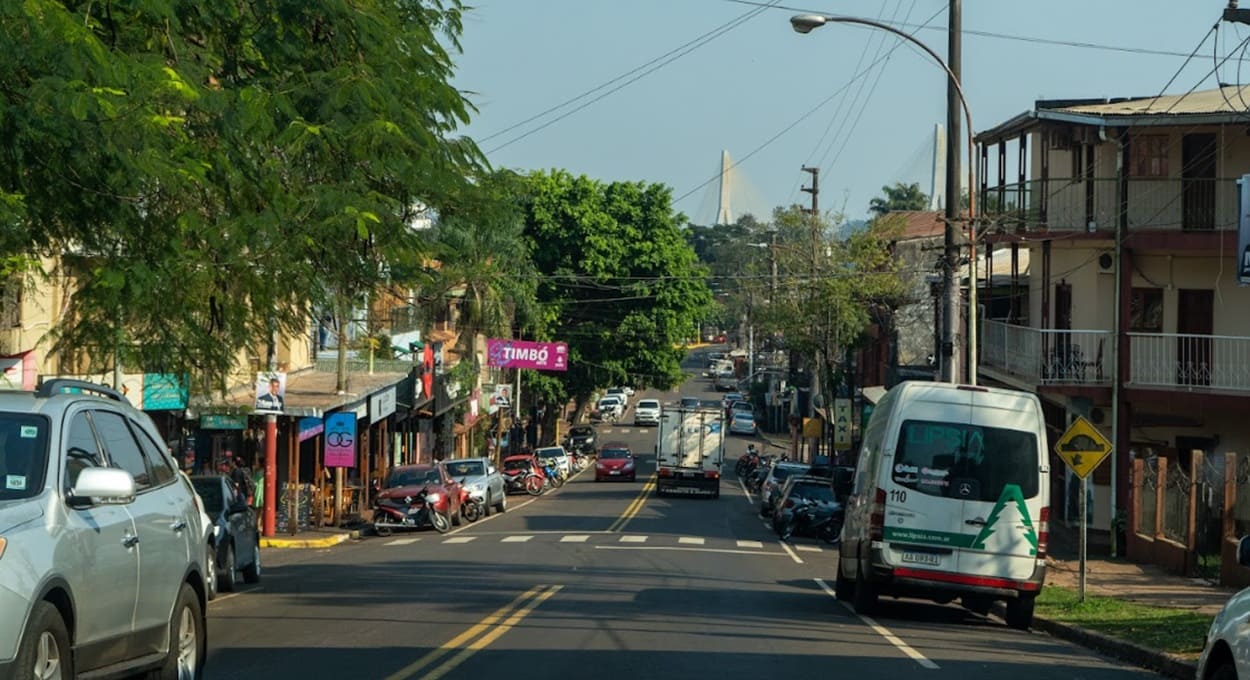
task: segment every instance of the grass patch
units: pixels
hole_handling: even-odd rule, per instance
[[[1146,647],[1188,658],[1196,658],[1201,652],[1205,635],[1211,624],[1210,616],[1183,610],[1149,606],[1109,597],[1087,596],[1084,603],[1078,602],[1077,590],[1056,586],[1046,586],[1036,601],[1036,614],[1052,620],[1077,626]]]

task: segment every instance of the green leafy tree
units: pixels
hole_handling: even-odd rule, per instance
[[[562,379],[581,412],[596,389],[618,383],[669,388],[684,380],[679,363],[685,353],[680,346],[712,303],[704,269],[679,228],[685,218],[672,210],[670,188],[643,182],[604,183],[562,171],[530,173],[524,202],[525,232],[539,277],[538,302],[559,322],[549,325],[549,339],[569,342],[570,368]]]
[[[883,196],[873,198],[870,202],[869,211],[875,216],[879,217],[894,211],[904,211],[927,210],[929,205],[929,197],[922,191],[918,183],[906,184],[899,182],[891,186],[882,186]]]

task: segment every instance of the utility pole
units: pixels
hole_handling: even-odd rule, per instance
[[[958,229],[961,197],[960,174],[961,153],[958,142],[961,138],[960,127],[961,100],[958,82],[961,78],[961,0],[950,0],[948,11],[948,49],[947,62],[952,78],[948,79],[947,96],[947,131],[946,142],[947,156],[945,186],[945,209],[944,254],[942,266],[943,294],[940,322],[941,345],[939,349],[940,381],[950,383],[960,382],[958,342],[956,330],[959,326],[960,289],[957,274],[961,251],[958,241]]]
[[[818,196],[819,192],[819,167],[802,166],[802,171],[810,174],[812,182],[810,187],[802,187],[803,191],[811,194],[811,207],[808,211],[811,228],[811,261],[809,289],[809,311],[814,311],[816,307],[816,286],[818,271],[818,255],[820,247],[820,217]],[[810,390],[807,417],[815,418],[815,403],[817,395],[820,394],[820,357],[818,349],[813,354],[810,383]],[[807,463],[814,460],[809,443]],[[813,323],[812,336],[815,345],[816,331]]]

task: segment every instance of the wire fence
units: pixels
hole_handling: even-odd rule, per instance
[[[1168,466],[1163,496],[1163,509],[1162,534],[1167,538],[1183,545],[1188,545],[1189,537],[1190,502],[1193,490],[1193,479],[1178,465]]]
[[[1143,460],[1141,479],[1137,481],[1136,491],[1140,500],[1140,511],[1137,516],[1137,525],[1134,529],[1140,534],[1153,536],[1155,532],[1157,512],[1157,492],[1158,484],[1157,459]]]

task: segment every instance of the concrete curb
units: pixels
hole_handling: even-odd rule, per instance
[[[262,537],[259,542],[262,548],[321,548],[330,547],[344,542],[354,537],[358,537],[358,532],[348,533],[344,532],[331,534],[322,538],[308,539],[273,537],[266,538]]]
[[[1193,680],[1196,676],[1196,662],[1185,660],[1166,653],[1069,624],[1056,621],[1035,615],[1032,628],[1049,634],[1054,637],[1070,641],[1103,654],[1159,673],[1165,676],[1179,680]],[[992,611],[999,618],[1005,618],[1005,606],[996,602]]]

